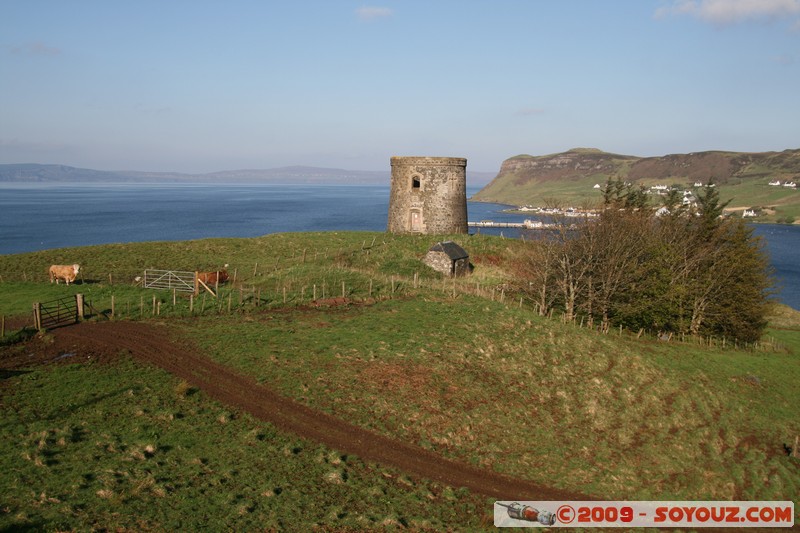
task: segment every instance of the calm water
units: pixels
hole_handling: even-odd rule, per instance
[[[387,222],[389,186],[259,185],[146,185],[138,184],[102,185],[0,184],[0,254],[11,254],[55,248],[124,242],[187,240],[211,237],[252,237],[281,232],[332,231],[385,231]],[[758,225],[754,231],[764,239],[780,284],[780,300],[800,310],[800,226]],[[519,222],[527,217],[500,212],[506,206],[475,202],[468,202],[469,221],[489,220]],[[518,237],[518,230],[480,229],[481,233]],[[476,188],[467,191],[469,195],[478,192]]]

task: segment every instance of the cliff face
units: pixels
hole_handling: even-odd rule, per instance
[[[535,157],[522,155],[508,159],[502,163],[498,178],[507,175],[515,175],[515,181],[521,184],[527,181],[534,180],[546,181],[564,179],[575,179],[598,174],[614,174],[628,162],[637,161],[637,157],[612,154],[593,149],[575,149],[562,153]]]
[[[607,153],[594,149],[574,149],[563,153],[540,156],[519,155],[504,161],[497,176],[487,186],[474,196],[475,200],[502,202],[518,204],[540,202],[544,196],[567,199],[591,198],[590,190],[594,184],[618,177],[629,182],[668,180],[672,182],[682,182],[688,185],[698,182],[705,183],[711,180],[720,185],[760,178],[800,181],[800,150],[786,150],[782,152],[747,153],[715,151],[668,155],[659,157],[640,157]]]

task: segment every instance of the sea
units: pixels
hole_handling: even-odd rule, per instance
[[[253,237],[282,232],[355,231],[385,231],[388,217],[389,186],[379,185],[236,184],[103,184],[1,183],[0,188],[0,254],[12,254],[66,247],[145,241],[176,241],[218,237]],[[762,238],[775,273],[777,288],[775,298],[800,310],[800,226],[753,224],[754,234]],[[522,222],[527,216],[505,212],[507,205],[468,201],[468,217],[470,221]],[[518,238],[520,231],[512,228],[471,228],[471,232]],[[468,187],[468,197],[478,192],[478,187]]]

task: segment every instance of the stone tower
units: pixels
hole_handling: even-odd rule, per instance
[[[388,232],[395,233],[449,234],[468,233],[466,189],[466,159],[449,157],[391,157],[391,187],[388,220]]]

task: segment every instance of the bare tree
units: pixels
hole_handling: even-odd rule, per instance
[[[592,290],[593,300],[590,312],[595,309],[601,320],[601,327],[606,332],[610,326],[610,315],[620,291],[631,290],[631,285],[639,273],[639,267],[645,252],[649,236],[649,215],[642,211],[616,210],[606,210],[601,216],[598,222],[585,229],[593,234],[594,250],[593,254],[594,264],[592,272],[593,285]]]
[[[520,281],[519,290],[528,295],[533,301],[539,314],[547,315],[557,296],[554,286],[556,260],[561,243],[557,242],[546,235],[540,234],[526,239],[526,245],[517,261],[517,277]]]

